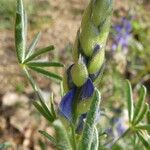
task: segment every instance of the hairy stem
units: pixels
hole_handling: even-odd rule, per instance
[[[29,73],[25,66],[23,66],[23,69],[24,73],[29,81],[33,89],[38,97],[41,101],[45,101],[44,100],[40,92],[40,89],[39,88],[32,77]]]

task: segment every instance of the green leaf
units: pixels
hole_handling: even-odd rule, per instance
[[[93,96],[92,101],[90,108],[90,111],[88,113],[85,125],[83,131],[83,132],[79,146],[79,149],[82,150],[89,150],[91,149],[92,141],[95,135],[94,136],[94,131],[95,121],[97,117],[100,106],[100,92],[96,89]]]
[[[60,150],[73,150],[71,146],[71,144],[69,138],[69,137],[65,128],[61,122],[59,121],[61,120],[56,120],[56,122],[55,120],[53,124],[54,126],[56,134],[57,145],[57,149]]]
[[[4,142],[6,143],[1,143],[0,146],[0,150],[3,150],[9,147],[11,147],[11,144],[8,142]]]
[[[64,90],[63,86],[63,82],[64,81],[60,82],[60,87],[61,99],[64,95]]]
[[[150,131],[150,125],[148,124],[146,125],[140,125],[136,126],[136,129],[147,130],[149,133]]]
[[[139,117],[139,114],[143,108],[144,106],[144,102],[146,94],[146,89],[143,85],[140,90],[140,97],[138,101],[137,105],[135,109],[133,120],[134,123],[134,121],[137,117],[138,115]]]
[[[25,65],[36,67],[63,67],[65,66],[61,63],[57,62],[50,62],[36,61],[31,61],[33,62],[29,62]]]
[[[38,102],[34,101],[33,104],[38,111],[50,122],[53,122],[54,120],[53,116],[46,111]]]
[[[50,108],[51,112],[55,119],[57,118],[56,111],[55,110],[54,99],[53,94],[51,94],[50,101]]]
[[[137,134],[140,140],[143,144],[147,150],[149,150],[150,148],[150,144],[149,143],[144,137],[141,133],[137,132],[136,134]]]
[[[51,113],[47,106],[44,102],[44,98],[43,100],[40,90],[39,93],[41,95],[38,95],[42,98],[39,99],[42,106],[42,107],[48,115],[52,116],[53,120],[53,122],[56,118],[56,116]]]
[[[91,148],[91,150],[98,150],[99,144],[99,138],[98,131],[96,127],[94,127],[94,134],[92,143]]]
[[[56,74],[49,71],[47,71],[41,68],[37,67],[33,67],[29,66],[29,68],[39,73],[40,73],[49,78],[53,78],[58,80],[61,81],[62,79],[62,77]]]
[[[137,116],[133,122],[134,125],[138,124],[144,117],[147,113],[149,110],[149,104],[145,103],[143,109],[142,107],[142,111],[141,109]]]
[[[56,139],[47,133],[48,132],[42,131],[40,130],[39,132],[51,142],[55,145],[57,145],[57,143]]]
[[[39,138],[38,143],[40,150],[47,150],[47,147],[46,143],[45,143],[40,139]]]
[[[33,40],[28,49],[27,56],[26,54],[26,59],[30,57],[33,53],[35,49],[35,47],[36,47],[41,35],[41,32],[38,32],[33,39]]]
[[[56,119],[55,118],[51,113],[44,102],[44,98],[42,97],[40,89],[38,88],[35,82],[32,77],[29,73],[26,67],[23,68],[23,69],[25,73],[25,74],[30,82],[30,83],[35,91],[38,97],[41,104],[41,105],[37,102],[36,101],[32,103],[34,104],[34,105],[37,109],[48,121],[52,122]]]
[[[51,51],[54,50],[54,46],[48,46],[48,47],[40,49],[39,49],[30,56],[23,62],[26,63],[30,61],[39,56],[41,56],[41,55]]]
[[[17,56],[19,63],[23,63],[23,62],[25,58],[26,40],[26,36],[27,32],[26,34],[27,27],[24,7],[23,5],[23,1],[21,0],[17,0],[16,15],[15,31],[15,43]]]
[[[150,111],[148,111],[147,116],[147,123],[150,124]]]
[[[32,87],[37,94],[38,90],[38,89],[34,80],[30,74],[29,73],[26,67],[24,65],[23,68],[24,73],[29,81]]]
[[[126,82],[126,88],[127,102],[128,111],[129,119],[130,123],[133,118],[134,112],[134,106],[133,102],[132,89],[131,84],[127,79]]]

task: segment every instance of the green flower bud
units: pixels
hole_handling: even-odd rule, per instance
[[[79,61],[80,62],[75,63],[71,69],[71,74],[73,83],[78,87],[80,87],[85,83],[88,78],[88,72],[85,64],[84,63]]]
[[[73,49],[72,53],[74,62],[77,62],[79,58],[79,32],[78,30],[76,38]]]
[[[95,53],[94,54],[89,62],[88,66],[88,70],[89,74],[93,74],[97,72],[97,70],[98,72],[104,62],[105,54],[104,49],[101,49],[99,50]]]
[[[66,72],[63,77],[63,85],[64,91],[66,94],[69,90],[68,83],[68,78]]]
[[[87,100],[83,100],[78,103],[77,111],[78,115],[80,115],[89,111],[91,104],[92,100],[91,102],[91,99],[85,99]]]
[[[104,72],[105,66],[105,61],[99,71],[95,74],[95,79],[93,76],[94,85],[97,86],[100,82],[102,78],[102,76]],[[91,76],[91,75],[90,74],[90,76]]]
[[[64,92],[66,93],[71,89],[74,87],[74,83],[72,81],[71,73],[71,69],[73,66],[72,64],[66,71],[63,77],[63,84]]]
[[[96,0],[93,2],[92,9],[92,20],[95,25],[98,26],[107,19],[107,17],[111,15],[113,9],[111,8],[113,8],[112,4],[113,4],[112,0]]]
[[[99,43],[99,39],[98,34],[99,36],[99,31],[97,27],[91,22],[87,22],[87,25],[83,27],[85,28],[81,28],[80,39],[81,46],[85,55],[89,57],[92,55],[93,51],[94,48],[97,43]]]
[[[112,0],[93,0],[89,5],[84,14],[83,17],[81,25],[80,36],[80,44],[84,54],[88,57],[91,57],[93,53],[95,45],[98,44],[104,47],[106,43],[107,38],[109,31],[111,14],[112,10]]]

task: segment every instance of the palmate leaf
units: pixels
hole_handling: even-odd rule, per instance
[[[52,114],[56,119],[57,117],[57,115],[55,110],[54,99],[53,94],[51,94],[50,101],[50,109]]]
[[[136,126],[136,129],[145,130],[149,132],[150,132],[150,124],[145,124],[147,125],[140,125]]]
[[[54,50],[54,46],[52,45],[44,48],[42,48],[37,50],[24,61],[24,63],[26,63],[30,61],[39,56],[41,56],[41,55],[51,51]]]
[[[25,58],[26,42],[27,26],[27,21],[24,8],[23,1],[21,0],[17,0],[16,15],[15,31],[15,43],[17,56],[19,63],[23,63],[23,62]]]
[[[145,139],[144,134],[143,136],[141,132],[138,132],[136,133],[140,140],[143,144],[147,150],[150,150],[150,143]]]
[[[26,63],[27,66],[40,67],[63,67],[65,66],[61,63],[57,62],[47,62],[43,61],[45,62],[41,61],[34,61]]]
[[[131,84],[127,79],[126,82],[126,91],[127,103],[128,111],[129,121],[131,122],[133,118],[134,112],[134,106],[133,102],[132,89]]]
[[[146,89],[143,85],[140,90],[140,97],[138,101],[137,105],[135,109],[133,120],[134,123],[136,119],[137,121],[137,118],[140,114],[143,109],[143,107],[147,107],[143,105],[145,104],[144,103],[146,95]]]
[[[51,142],[55,145],[57,145],[57,143],[56,139],[47,133],[48,132],[42,131],[40,130],[39,132]]]
[[[46,109],[42,107],[38,102],[34,101],[33,104],[38,111],[47,119],[50,123],[54,121],[56,119],[52,116],[54,115],[50,115],[52,114],[48,112],[50,111],[44,110]]]
[[[57,145],[56,145],[58,150],[73,150],[71,144],[70,140],[69,139],[69,135],[68,135],[66,130],[62,123],[60,122],[62,121],[57,120],[55,121],[54,121],[53,125],[55,129],[56,135]]]
[[[100,92],[96,89],[93,96],[92,101],[91,108],[90,106],[90,111],[88,113],[85,125],[83,131],[82,137],[79,145],[79,149],[82,150],[91,150],[91,146],[93,141],[92,141],[95,136],[94,133],[95,121],[97,117],[100,105],[100,100],[101,100],[100,96]]]
[[[144,117],[146,115],[149,110],[149,104],[145,103],[144,105],[138,114],[133,122],[134,125],[138,124]]]
[[[39,73],[40,73],[49,78],[51,78],[61,81],[62,79],[62,77],[56,74],[49,71],[43,69],[39,67],[35,67],[29,66],[29,68]]]
[[[35,49],[35,47],[36,47],[41,36],[41,32],[38,32],[33,39],[28,49],[28,51],[26,55],[26,59],[30,57],[33,53]]]
[[[37,109],[49,122],[52,122],[57,118],[54,116],[53,115],[48,108],[44,102],[44,100],[41,94],[41,92],[39,88],[37,86],[31,75],[29,73],[26,67],[23,68],[23,69],[25,73],[25,74],[30,82],[30,83],[37,95],[39,99],[40,103],[39,105],[39,102],[35,101],[34,100],[33,104]]]

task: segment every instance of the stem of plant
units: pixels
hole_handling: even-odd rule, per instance
[[[78,118],[77,111],[77,107],[79,100],[80,102],[81,88],[77,88],[76,91],[76,93],[74,97],[73,104],[73,113],[72,111],[73,117],[73,122],[75,126],[77,122],[77,116]]]
[[[75,128],[73,124],[71,123],[72,136],[72,141],[73,149],[76,150],[77,150],[76,141],[75,132]]]
[[[26,68],[27,67],[23,67],[23,70],[29,81],[32,87],[36,93],[38,97],[41,101],[45,101],[44,100],[40,92],[40,90],[38,86],[36,84],[34,80],[29,74]]]
[[[119,140],[123,138],[130,132],[130,128],[128,128],[116,141],[115,140],[112,146],[113,147]]]

